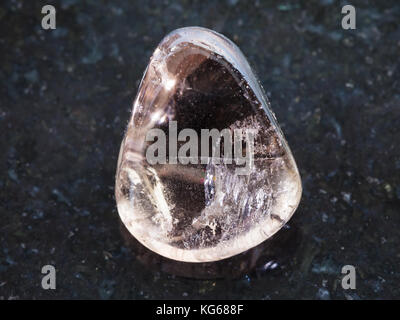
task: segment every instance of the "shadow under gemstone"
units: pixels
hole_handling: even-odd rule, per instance
[[[120,220],[120,228],[125,244],[131,252],[142,265],[153,272],[163,272],[180,277],[198,279],[235,279],[252,272],[265,272],[269,269],[273,269],[277,266],[281,266],[289,262],[294,256],[301,242],[301,234],[300,229],[293,224],[287,224],[277,233],[272,237],[257,246],[242,253],[229,258],[213,262],[192,263],[173,260],[162,256],[148,249],[132,236],[124,224]]]

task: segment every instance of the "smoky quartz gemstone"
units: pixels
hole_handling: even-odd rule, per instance
[[[299,203],[302,191],[300,176],[294,159],[264,92],[243,54],[236,45],[225,37],[213,31],[198,27],[189,27],[173,31],[163,39],[152,55],[140,85],[133,107],[131,118],[121,145],[116,176],[116,198],[119,215],[124,225],[139,242],[156,253],[171,259],[188,262],[209,262],[228,258],[254,247],[272,236],[291,218]]]

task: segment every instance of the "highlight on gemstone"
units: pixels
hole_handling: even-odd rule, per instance
[[[133,107],[133,112],[121,145],[116,176],[116,198],[119,215],[124,225],[139,242],[156,253],[171,259],[187,262],[209,262],[224,259],[248,250],[269,238],[285,225],[298,206],[302,190],[300,176],[294,159],[274,115],[264,92],[244,56],[236,45],[222,35],[208,29],[197,27],[188,27],[173,31],[163,39],[152,55],[140,85]]]

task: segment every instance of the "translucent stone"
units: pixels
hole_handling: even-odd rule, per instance
[[[146,247],[167,258],[188,262],[209,262],[228,258],[256,246],[276,233],[291,218],[299,203],[302,191],[301,181],[295,161],[279,127],[264,92],[239,48],[225,37],[213,31],[197,27],[177,29],[165,37],[153,53],[140,85],[126,133],[121,145],[116,176],[116,197],[119,215],[123,223],[132,235]],[[225,154],[227,142],[220,137],[217,142],[210,140],[210,158],[205,162],[201,153],[197,161],[187,163],[179,158],[174,148],[168,148],[174,145],[179,150],[188,140],[177,140],[175,135],[188,127],[200,137],[203,129],[229,130],[235,138],[235,130],[240,129],[244,132],[253,130],[255,141],[243,140],[241,155],[248,153],[253,156],[251,164],[243,174],[236,169],[245,167],[242,162],[225,163],[221,157]],[[168,163],[150,163],[147,151],[154,142],[147,139],[148,132],[157,128],[165,133],[167,147],[165,154]],[[215,147],[223,150],[219,156],[221,161],[213,162]],[[171,130],[172,124],[176,125],[176,132]],[[202,150],[199,140],[197,150]]]

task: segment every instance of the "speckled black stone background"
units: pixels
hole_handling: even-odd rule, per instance
[[[357,11],[357,30],[341,30],[341,7],[348,2],[331,0],[282,2],[233,0],[215,1],[51,1],[34,1],[6,0],[0,6],[0,299],[33,298],[43,299],[64,298],[138,299],[169,298],[187,299],[196,298],[274,299],[279,298],[315,299],[379,299],[400,298],[400,65],[400,6],[398,1],[351,1]],[[114,178],[119,147],[139,82],[152,52],[162,37],[175,28],[190,25],[204,26],[223,33],[238,44],[257,72],[298,163],[304,186],[302,202],[292,220],[300,232],[300,241],[286,263],[272,270],[251,272],[235,280],[193,280],[150,271],[137,261],[126,247],[121,235],[114,197]],[[57,29],[49,32],[41,29],[41,6],[52,3],[57,9]],[[57,269],[57,288],[54,292],[41,289],[41,266],[52,263]],[[357,289],[345,291],[341,286],[341,266],[351,264],[357,268]]]

